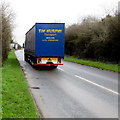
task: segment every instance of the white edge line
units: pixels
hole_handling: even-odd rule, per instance
[[[59,70],[64,71],[63,69],[59,68],[58,67]]]
[[[77,75],[74,75],[74,76],[83,80],[97,86],[101,88],[111,92],[118,95],[119,93],[110,89],[100,85],[91,81],[81,77]]]

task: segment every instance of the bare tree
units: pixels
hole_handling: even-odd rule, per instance
[[[2,65],[2,9],[1,8],[2,8],[0,4],[0,66]]]
[[[13,25],[13,21],[14,15],[12,11],[11,12],[10,8],[9,4],[8,4],[4,2],[2,2],[0,8],[0,13],[1,15],[0,20],[1,24],[0,29],[0,35],[1,33],[0,37],[1,36],[0,42],[2,43],[1,49],[2,48],[1,52],[2,50],[2,61],[3,63],[6,58],[7,58],[9,50],[9,46],[10,42],[12,39],[12,35]]]

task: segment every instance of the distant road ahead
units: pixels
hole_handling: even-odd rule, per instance
[[[99,69],[94,68],[74,63],[64,61],[64,65],[60,67],[59,65],[57,69],[50,70],[45,68],[41,68],[40,70],[36,70],[29,65],[29,64],[25,62],[23,56],[24,52],[23,50],[19,50],[15,52],[20,63],[23,68],[25,73],[31,90],[38,107],[41,111],[44,117],[47,118],[118,118],[118,73]],[[39,89],[34,89],[34,87],[39,87]]]

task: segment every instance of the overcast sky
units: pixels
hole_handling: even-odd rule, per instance
[[[7,0],[5,1],[9,2],[13,10],[16,15],[15,22],[14,21],[15,26],[13,34],[14,36],[14,41],[16,41],[20,44],[22,45],[25,39],[25,34],[36,22],[40,23],[49,22],[64,22],[66,25],[67,26],[74,23],[79,23],[79,21],[86,16],[90,15],[95,16],[99,18],[104,17],[107,12],[109,13],[109,9],[110,11],[117,6],[119,0]]]

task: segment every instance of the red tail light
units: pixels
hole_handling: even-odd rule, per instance
[[[61,63],[61,58],[58,58],[58,62]]]
[[[40,63],[41,62],[41,58],[38,58],[37,61],[37,63]]]

